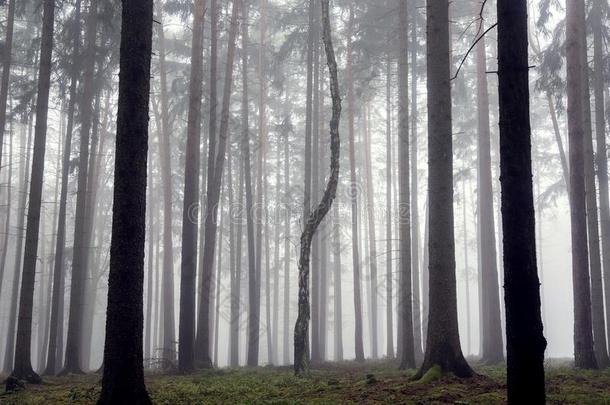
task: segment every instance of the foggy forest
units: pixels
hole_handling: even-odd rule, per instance
[[[0,0],[0,404],[219,404],[223,403],[610,404],[610,198],[607,142],[610,129],[610,3],[603,0]]]

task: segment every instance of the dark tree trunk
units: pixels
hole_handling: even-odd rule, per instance
[[[479,182],[477,195],[478,233],[479,237],[481,285],[482,297],[481,329],[482,333],[482,361],[487,364],[496,364],[504,361],[501,319],[495,234],[491,159],[491,143],[487,73],[485,38],[483,37],[476,46],[478,131],[477,153]],[[481,21],[479,30],[484,31],[484,22]]]
[[[74,115],[78,75],[78,68],[80,64],[79,50],[80,46],[80,30],[74,30],[71,79],[69,94],[68,117],[65,138],[61,177],[61,186],[58,218],[53,271],[53,284],[50,327],[47,360],[45,375],[54,375],[58,370],[62,359],[58,351],[58,342],[63,340],[63,322],[63,311],[61,311],[64,296],[63,285],[64,274],[66,227],[66,219],[68,186],[73,130]],[[77,0],[74,20],[80,22],[80,14],[81,1]]]
[[[12,121],[11,123],[9,132],[8,171],[6,197],[6,218],[4,224],[4,234],[2,250],[0,261],[0,296],[2,289],[6,265],[6,261],[8,254],[8,248],[10,236],[10,230],[12,214],[11,210],[12,206],[13,172],[13,155],[14,151],[13,142],[14,135],[13,137]]]
[[[400,369],[407,369],[416,367],[415,358],[413,332],[411,254],[410,203],[409,141],[408,70],[408,7],[406,1],[399,0],[399,41],[400,45],[398,66],[399,94],[399,198],[398,214],[399,234],[399,296],[398,300],[399,322],[401,333],[401,339],[398,343],[401,348]]]
[[[506,316],[508,400],[510,404],[545,404],[544,373],[544,351],[546,346],[540,312],[539,283],[536,264],[535,233],[535,217],[532,184],[531,153],[531,134],[529,112],[528,56],[527,29],[527,0],[499,0],[497,5],[498,23],[499,100],[500,106],[500,141],[504,267],[504,280]]]
[[[42,29],[36,112],[36,121],[34,137],[33,162],[31,174],[25,243],[17,328],[17,333],[15,345],[15,362],[11,376],[33,383],[38,383],[42,382],[41,378],[33,371],[31,361],[31,342],[33,303],[37,258],[44,169],[45,148],[47,131],[47,123],[53,42],[55,4],[53,0],[45,0],[43,8],[43,25]]]
[[[0,79],[0,171],[2,166],[1,162],[3,154],[4,135],[6,122],[6,113],[9,88],[10,71],[12,56],[13,31],[15,15],[15,0],[9,0],[8,4],[6,28],[6,35],[2,53],[3,53],[2,64],[2,75]]]
[[[89,246],[86,243],[86,205],[88,185],[87,186],[89,158],[89,141],[93,118],[93,107],[95,91],[95,68],[97,17],[98,0],[91,0],[86,25],[86,29],[83,80],[83,93],[80,108],[81,125],[80,138],[80,147],[78,169],[78,179],[75,218],[74,235],[74,250],[72,264],[72,275],[65,365],[62,374],[73,373],[82,373],[81,349],[83,333],[83,315]]]
[[[343,331],[342,324],[343,320],[342,311],[342,296],[341,273],[342,269],[341,258],[342,249],[341,242],[341,226],[339,214],[339,205],[335,205],[333,209],[333,265],[334,269],[333,274],[334,302],[334,357],[335,361],[343,361]]]
[[[573,281],[574,307],[574,337],[575,365],[579,368],[597,368],[594,350],[592,327],[591,294],[588,260],[588,244],[586,215],[584,141],[583,77],[582,42],[585,28],[582,23],[584,19],[585,8],[583,0],[568,0],[567,4],[566,49],[567,71],[568,120],[570,167],[570,191]]]
[[[357,202],[358,196],[358,186],[356,176],[356,165],[354,131],[354,104],[353,53],[354,9],[353,1],[349,1],[349,14],[347,38],[347,79],[348,129],[350,174],[350,184],[349,194],[351,203],[352,252],[353,279],[354,289],[355,333],[355,353],[356,361],[360,362],[364,362],[363,333],[363,323],[361,289],[361,267],[359,249],[359,245],[358,206]]]
[[[325,47],[330,79],[330,87],[332,98],[332,116],[330,122],[330,144],[331,153],[330,176],[325,190],[319,205],[308,215],[304,230],[301,237],[301,247],[299,261],[299,292],[298,297],[299,309],[295,329],[294,345],[295,353],[294,369],[297,376],[307,373],[309,364],[308,331],[310,317],[309,298],[309,265],[311,249],[311,243],[317,229],[330,209],[336,196],[339,174],[340,143],[339,126],[341,111],[341,103],[337,73],[337,66],[332,42],[329,12],[329,0],[322,0],[322,26],[323,30],[322,37]]]
[[[428,190],[429,212],[429,310],[426,350],[423,364],[416,377],[420,378],[433,367],[440,367],[443,373],[451,372],[460,377],[471,377],[473,372],[463,356],[460,344],[458,328],[455,263],[454,219],[453,214],[453,157],[450,72],[449,1],[445,0],[427,1],[427,57],[428,119],[429,181]]]
[[[211,282],[214,263],[214,255],[217,236],[217,226],[218,208],[221,195],[221,189],[224,165],[226,158],[226,149],[229,136],[228,130],[229,122],[229,111],[233,80],[233,65],[236,45],[238,8],[238,0],[234,0],[233,3],[230,23],[226,64],[224,80],[222,107],[217,149],[216,155],[210,148],[208,158],[215,161],[213,174],[208,171],[207,194],[207,201],[205,213],[205,227],[202,278],[202,291],[200,301],[200,308],[198,320],[197,349],[204,351],[197,356],[202,366],[207,367],[211,365],[210,347],[209,312],[211,302],[210,297]]]
[[[192,372],[195,368],[195,300],[197,255],[197,228],[198,210],[202,207],[197,207],[199,191],[200,140],[203,68],[203,31],[205,8],[205,0],[196,0],[194,4],[191,64],[189,91],[189,108],[187,126],[187,141],[185,167],[185,180],[183,206],[181,281],[180,292],[179,353],[179,370],[183,373]]]
[[[392,139],[393,135],[391,114],[392,110],[392,86],[391,82],[392,66],[392,59],[388,53],[386,64],[386,160],[386,214],[387,218],[386,225],[386,323],[386,349],[387,357],[391,359],[395,356],[394,350],[393,291],[393,248],[392,225],[393,219],[391,215],[392,211],[392,172],[393,168]]]
[[[145,236],[146,230],[146,193],[150,76],[152,44],[153,0],[123,0],[122,20],[116,148],[115,155],[114,199],[106,329],[102,389],[99,404],[129,403],[134,404],[151,404],[144,383],[142,344],[143,338],[143,311]]]

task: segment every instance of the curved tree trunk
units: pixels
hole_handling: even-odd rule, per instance
[[[297,376],[302,375],[308,372],[309,364],[308,332],[310,316],[309,299],[309,265],[312,240],[318,227],[330,209],[336,196],[340,165],[340,148],[339,125],[341,110],[341,102],[337,74],[337,66],[332,42],[329,12],[329,0],[322,0],[322,22],[323,32],[322,36],[325,48],[330,78],[330,87],[332,98],[332,116],[330,121],[331,155],[330,176],[325,191],[319,204],[308,216],[301,238],[301,245],[299,261],[299,290],[298,299],[299,309],[295,329],[294,346],[295,354],[294,369]]]

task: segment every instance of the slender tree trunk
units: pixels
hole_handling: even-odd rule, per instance
[[[123,0],[119,91],[114,189],[114,198],[106,331],[102,388],[99,404],[129,403],[134,404],[151,404],[144,383],[142,343],[143,325],[144,259],[146,224],[146,185],[148,144],[150,73],[152,46],[153,0],[138,1]]]
[[[31,344],[33,301],[39,237],[40,218],[44,170],[44,162],[47,127],[48,106],[50,83],[54,25],[55,4],[53,0],[45,0],[43,7],[43,25],[42,29],[36,112],[36,121],[34,137],[33,163],[31,174],[25,243],[17,328],[17,334],[15,346],[15,363],[11,375],[16,378],[25,380],[32,383],[41,383],[41,378],[32,370],[31,357]]]
[[[221,286],[222,260],[223,252],[222,254],[223,242],[223,227],[224,217],[222,211],[222,207],[220,207],[220,217],[218,245],[217,260],[217,268],[215,280],[216,284],[214,298],[215,296],[215,313],[213,327],[214,339],[213,366],[217,368],[219,363],[218,358],[219,331],[220,315],[220,308],[221,298],[220,294]]]
[[[8,250],[10,235],[10,231],[12,214],[11,210],[12,206],[13,172],[13,156],[14,152],[13,141],[14,136],[13,135],[12,121],[11,120],[9,132],[8,171],[6,197],[6,217],[4,225],[4,234],[2,250],[2,254],[0,260],[0,296],[2,293],[2,289],[6,266],[6,261],[8,254]]]
[[[595,111],[595,127],[597,151],[596,158],[599,187],[600,201],[601,236],[605,294],[605,303],[606,313],[610,315],[610,209],[608,185],[608,168],[606,138],[606,124],[605,109],[604,86],[604,73],[602,25],[601,21],[603,2],[596,0],[592,14],[592,21],[594,40],[594,81]],[[610,339],[610,318],[606,323],[606,334],[608,339]]]
[[[566,47],[567,69],[568,119],[570,165],[570,187],[573,281],[574,307],[575,316],[574,333],[575,366],[579,368],[597,368],[594,350],[592,327],[591,300],[591,293],[588,260],[585,185],[584,132],[583,81],[582,38],[584,34],[584,0],[568,0],[567,5]]]
[[[342,297],[341,273],[342,269],[341,258],[342,249],[341,240],[341,226],[339,214],[339,206],[335,205],[333,209],[333,264],[334,270],[333,275],[334,297],[334,359],[339,362],[343,360],[343,332]]]
[[[458,328],[456,286],[453,202],[453,159],[450,69],[449,0],[427,2],[427,57],[428,117],[429,183],[428,187],[429,209],[429,302],[429,317],[426,350],[423,364],[416,377],[420,378],[433,367],[440,367],[442,372],[452,372],[459,377],[471,377],[473,372],[463,356],[460,344]]]
[[[284,208],[285,212],[284,223],[284,300],[283,327],[283,364],[289,364],[290,360],[290,325],[290,259],[291,255],[290,248],[291,225],[290,206],[291,199],[290,188],[290,166],[289,162],[290,156],[290,145],[289,132],[287,131],[285,135],[284,144]],[[286,124],[290,124],[290,115],[287,115],[285,119]]]
[[[211,174],[208,170],[207,193],[207,201],[205,213],[205,228],[203,256],[202,287],[202,293],[200,299],[197,336],[197,358],[204,367],[209,367],[211,363],[211,357],[209,352],[210,326],[209,320],[210,296],[211,283],[214,261],[214,254],[217,236],[217,226],[218,208],[220,199],[224,165],[226,157],[226,149],[229,136],[228,130],[229,122],[229,111],[233,80],[233,66],[235,51],[237,31],[238,5],[238,0],[233,1],[229,32],[227,56],[223,92],[223,99],[216,157],[214,158],[213,149],[209,150],[208,159],[214,159],[214,170]]]
[[[544,351],[546,346],[540,312],[539,282],[536,265],[535,234],[535,217],[532,184],[531,153],[531,134],[529,114],[528,53],[527,32],[527,0],[499,0],[497,4],[498,24],[499,99],[500,107],[500,141],[502,204],[502,217],[504,237],[504,274],[506,317],[508,403],[513,404],[545,404],[544,373]]]
[[[322,0],[321,4],[322,16],[322,26],[323,30],[322,37],[325,48],[330,80],[330,87],[332,99],[332,116],[330,122],[330,145],[331,153],[330,176],[325,190],[321,200],[317,207],[308,215],[304,230],[301,237],[301,247],[298,266],[299,270],[299,290],[298,299],[299,309],[295,329],[294,347],[295,353],[294,369],[297,376],[307,373],[309,368],[308,331],[310,317],[309,298],[309,265],[312,241],[318,227],[331,208],[335,198],[338,184],[339,172],[340,145],[339,126],[341,111],[341,103],[337,73],[337,65],[332,41],[329,11],[329,0]]]
[[[554,130],[555,139],[558,147],[562,170],[563,177],[566,185],[566,189],[570,191],[570,184],[569,180],[570,176],[569,172],[568,163],[564,149],[562,138],[559,128],[555,104],[550,92],[547,92],[547,100],[552,121]],[[569,199],[569,192],[568,197]]]
[[[482,38],[477,45],[476,50],[478,127],[477,158],[479,183],[477,197],[477,205],[480,258],[480,265],[482,293],[482,317],[481,322],[482,338],[482,361],[487,364],[496,364],[504,361],[500,305],[494,219],[491,155],[491,140],[489,110],[489,95],[488,88],[485,38]],[[480,30],[484,31],[484,24],[483,19],[480,23]],[[475,9],[480,9],[477,1]]]
[[[83,312],[85,297],[88,249],[86,242],[86,205],[88,185],[89,143],[93,117],[93,104],[95,93],[95,65],[98,0],[91,0],[86,25],[83,78],[83,92],[80,110],[81,123],[79,161],[78,166],[78,179],[75,218],[74,237],[74,250],[72,264],[72,274],[68,328],[65,364],[62,374],[73,373],[82,374],[81,352],[83,333]]]
[[[10,70],[12,58],[12,53],[13,31],[15,15],[15,0],[9,0],[8,5],[6,27],[6,35],[3,49],[2,68],[2,75],[0,79],[0,171],[2,166],[2,162],[4,138],[4,132],[6,124],[6,113],[9,88]]]
[[[393,277],[393,260],[392,211],[392,171],[393,167],[392,140],[392,124],[391,120],[392,100],[391,82],[392,60],[388,53],[386,64],[386,163],[386,265],[386,324],[387,328],[386,337],[386,349],[387,357],[391,359],[394,358],[393,305],[393,291],[392,287]]]
[[[281,265],[280,260],[280,239],[281,227],[280,229],[281,218],[280,213],[281,189],[280,185],[281,179],[281,143],[277,142],[277,153],[276,160],[275,203],[274,228],[274,253],[273,276],[273,304],[272,308],[273,314],[272,337],[273,358],[276,364],[281,364],[279,353],[279,305],[279,289],[280,269]]]
[[[154,257],[155,235],[156,230],[154,225],[155,205],[153,193],[153,183],[152,156],[150,156],[148,167],[148,225],[148,239],[147,243],[148,247],[147,253],[148,269],[145,278],[147,282],[146,293],[146,308],[145,319],[144,342],[144,361],[149,363],[151,358],[151,341],[152,307],[154,264]],[[152,155],[149,147],[149,154]]]
[[[189,108],[187,126],[187,141],[185,165],[185,180],[183,206],[182,249],[180,300],[179,344],[179,370],[184,373],[192,372],[195,368],[195,300],[197,253],[197,229],[198,209],[193,209],[197,206],[199,193],[200,138],[203,68],[203,31],[205,8],[205,0],[196,0],[194,4],[193,17],[193,29],[191,63],[189,91]],[[209,347],[204,351],[209,352]]]
[[[399,231],[399,296],[398,300],[400,325],[402,330],[401,339],[398,343],[401,347],[400,367],[402,370],[416,367],[413,334],[411,257],[410,200],[409,133],[408,96],[408,10],[406,1],[399,0],[399,16],[400,44],[398,68],[399,84],[399,205],[398,213]]]
[[[164,29],[161,9],[157,18],[160,24],[155,24],[157,29],[158,41],[161,112],[161,129],[158,140],[163,193],[163,259],[162,282],[162,305],[163,311],[160,315],[163,320],[163,340],[161,348],[161,357],[166,361],[173,361],[175,357],[175,322],[174,299],[174,262],[172,233],[173,225],[172,199],[173,194],[170,137],[172,130],[170,126],[168,99],[166,58]]]
[[[364,362],[363,333],[363,322],[362,309],[360,255],[358,246],[359,240],[358,232],[359,228],[358,223],[358,206],[357,202],[358,194],[358,188],[356,176],[355,144],[354,137],[354,107],[353,50],[354,12],[354,2],[350,0],[349,5],[349,14],[347,38],[347,84],[348,124],[349,155],[350,169],[350,188],[349,193],[351,201],[352,231],[352,259],[354,291],[355,331],[355,351],[356,361],[360,362]]]

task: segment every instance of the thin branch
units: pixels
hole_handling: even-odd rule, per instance
[[[452,81],[456,79],[457,78],[462,67],[468,57],[470,53],[474,48],[480,40],[482,40],[487,33],[493,29],[497,27],[498,23],[496,22],[491,26],[482,34],[475,40],[466,53],[462,59],[455,74],[450,80]]]

